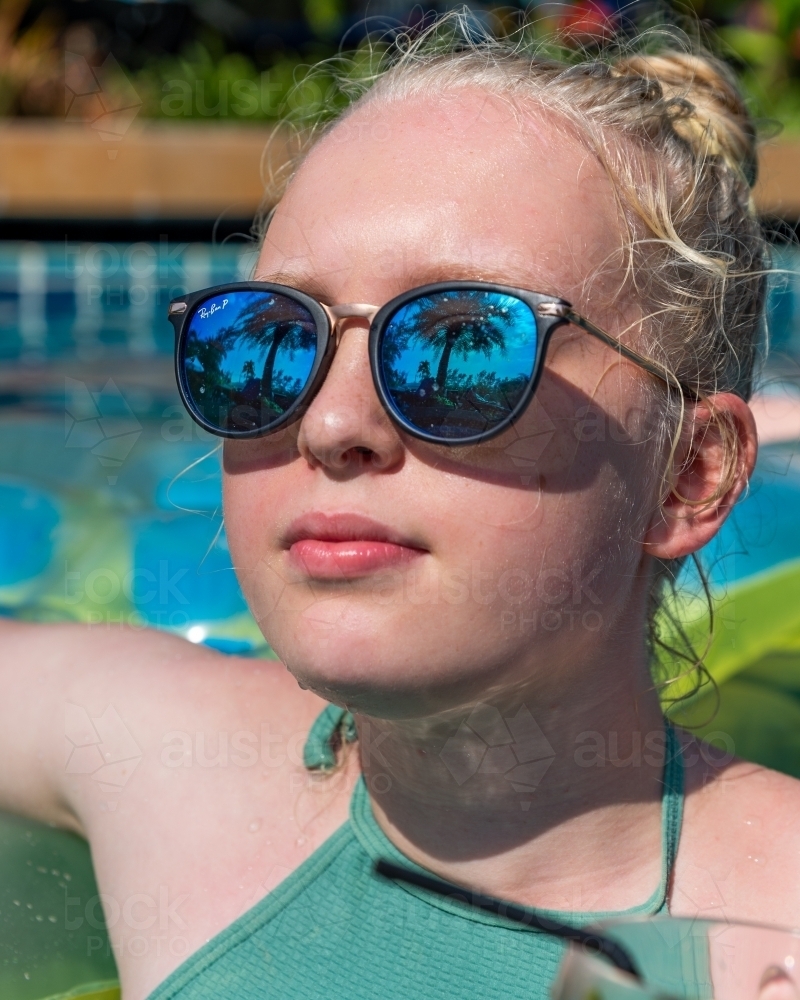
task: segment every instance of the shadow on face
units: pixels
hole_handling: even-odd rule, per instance
[[[469,447],[434,445],[398,431],[404,450],[417,461],[430,468],[514,490],[533,490],[555,493],[586,490],[595,481],[602,467],[610,463],[620,476],[630,476],[632,467],[641,462],[650,469],[653,455],[646,453],[657,440],[654,423],[658,413],[655,404],[643,392],[629,392],[626,404],[612,410],[562,374],[547,369],[528,408],[511,428],[487,442]],[[234,477],[281,468],[301,459],[298,443],[299,422],[259,439],[225,441],[224,466],[226,475]],[[370,465],[370,412],[354,415],[354,422],[365,424],[357,436],[363,443],[354,446],[344,455],[349,477],[367,472]]]
[[[297,286],[327,303],[369,302],[379,306],[404,290],[434,281],[465,278],[496,281],[565,297],[611,333],[628,327],[637,308],[620,295],[621,274],[608,264],[620,252],[621,232],[613,190],[602,168],[563,127],[534,108],[520,109],[477,90],[465,89],[428,98],[361,106],[312,149],[277,209],[262,248],[256,277]],[[533,404],[512,429],[478,448],[434,447],[404,436],[392,472],[406,450],[424,464],[523,490],[544,471],[547,490],[585,489],[601,463],[622,461],[619,447],[643,438],[644,392],[632,379],[607,377],[617,360],[611,351],[572,329],[556,332],[548,354],[548,368]],[[290,463],[298,456],[305,432],[346,426],[353,443],[335,474],[346,479],[376,465],[372,445],[377,431],[395,434],[377,403],[366,358],[365,328],[346,333],[325,383],[300,423],[261,440],[226,444],[225,470],[233,476]],[[551,469],[538,468],[545,448]]]

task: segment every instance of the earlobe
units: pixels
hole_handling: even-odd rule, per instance
[[[645,536],[643,549],[651,556],[662,559],[675,559],[697,551],[718,532],[746,485],[754,467],[757,453],[757,432],[752,412],[744,400],[732,393],[720,393],[706,398],[687,410],[677,444],[671,451],[663,482],[662,499]]]

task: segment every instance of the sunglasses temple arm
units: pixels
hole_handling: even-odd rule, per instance
[[[562,317],[569,322],[579,327],[649,373],[690,399],[695,401],[699,398],[692,388],[680,382],[668,369],[657,362],[627,347],[619,341],[571,309],[567,309]]]
[[[375,873],[389,879],[404,882],[486,912],[491,912],[514,922],[584,945],[592,951],[603,955],[619,969],[640,979],[641,975],[627,951],[611,939],[581,928],[561,922],[508,902],[468,890],[428,875],[395,864],[379,858],[374,865]]]

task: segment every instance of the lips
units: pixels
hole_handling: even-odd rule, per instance
[[[401,568],[426,553],[426,549],[413,540],[369,518],[353,514],[326,514],[314,512],[302,516],[291,524],[284,540],[290,559],[296,570],[308,577],[320,580],[355,579],[393,568]]]

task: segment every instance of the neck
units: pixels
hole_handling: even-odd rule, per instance
[[[665,736],[663,717],[655,692],[640,671],[621,672],[618,665],[593,663],[591,676],[602,679],[602,685],[573,681],[569,698],[538,683],[516,688],[485,703],[472,704],[420,719],[398,721],[358,716],[362,765],[377,821],[389,838],[411,859],[449,881],[531,906],[572,911],[624,909],[644,901],[658,884],[661,860],[661,805]]]

